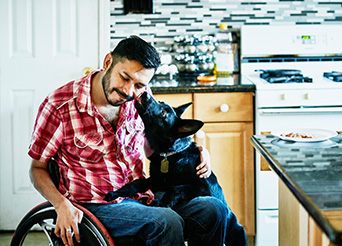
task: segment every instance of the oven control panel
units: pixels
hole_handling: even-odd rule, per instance
[[[315,32],[317,33],[302,33],[296,34],[292,36],[292,40],[293,44],[299,47],[302,47],[302,49],[323,49],[328,46],[327,38],[327,34],[323,33],[319,33]]]
[[[299,45],[315,45],[321,41],[322,40],[325,44],[326,42],[325,37],[322,38],[317,35],[296,35],[293,41],[295,42]]]

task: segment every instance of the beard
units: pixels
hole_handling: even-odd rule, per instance
[[[105,96],[108,103],[113,106],[119,106],[128,101],[130,101],[134,99],[134,97],[127,95],[121,91],[117,88],[113,87],[114,88],[110,88],[110,76],[112,69],[112,65],[105,74],[102,79],[102,85]],[[109,98],[109,97],[114,91],[122,97],[120,98],[125,98],[120,100],[114,101]]]

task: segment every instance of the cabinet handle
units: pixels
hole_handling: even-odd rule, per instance
[[[228,112],[229,108],[230,107],[226,104],[222,104],[220,107],[221,112]]]
[[[196,137],[199,139],[204,139],[205,138],[205,134],[204,131],[201,130],[196,133]]]

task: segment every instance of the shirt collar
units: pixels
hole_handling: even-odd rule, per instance
[[[103,70],[101,68],[100,70],[96,70],[92,72],[88,75],[82,78],[77,82],[79,83],[75,83],[74,92],[74,96],[76,99],[76,105],[80,112],[88,112],[89,115],[94,116],[94,106],[92,102],[91,95],[91,82],[94,75],[99,72]]]

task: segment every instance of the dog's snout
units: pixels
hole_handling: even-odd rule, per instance
[[[141,95],[143,94],[139,94],[135,99],[135,101],[141,103]]]
[[[144,92],[139,96],[142,98],[147,99],[149,94],[145,91],[146,92]]]

